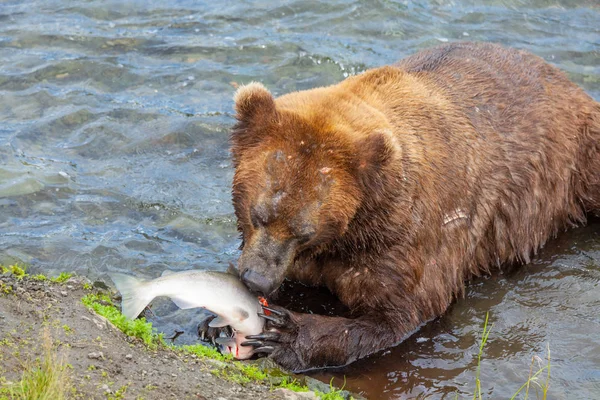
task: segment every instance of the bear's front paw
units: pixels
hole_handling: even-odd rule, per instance
[[[256,353],[266,353],[272,359],[284,368],[293,371],[301,370],[306,367],[300,356],[295,349],[297,344],[298,326],[298,320],[302,314],[297,314],[277,306],[263,307],[263,313],[258,315],[267,320],[264,332],[260,334],[247,336],[247,340],[240,345],[253,346]]]

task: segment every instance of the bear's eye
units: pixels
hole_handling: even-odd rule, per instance
[[[250,219],[252,224],[254,228],[258,228],[267,225],[268,219],[268,217],[263,207],[256,207],[251,209],[250,215]]]
[[[313,226],[308,224],[304,224],[301,226],[297,228],[299,229],[295,229],[294,235],[299,244],[304,244],[310,241],[314,237],[316,232]]]
[[[309,242],[313,236],[312,234],[304,234],[299,236],[298,235],[297,239],[300,245],[301,245],[305,244]]]

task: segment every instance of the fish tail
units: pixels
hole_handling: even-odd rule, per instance
[[[110,278],[112,279],[121,295],[122,299],[122,314],[129,319],[135,319],[154,298],[154,294],[149,291],[145,281],[126,274],[118,273],[109,273]]]

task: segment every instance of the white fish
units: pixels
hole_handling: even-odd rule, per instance
[[[192,270],[179,272],[164,271],[161,277],[147,281],[136,278],[132,276],[120,273],[109,273],[122,297],[122,313],[128,318],[135,319],[156,296],[168,296],[180,309],[186,309],[202,307],[216,314],[216,318],[209,323],[209,327],[219,327],[230,326],[234,332],[234,338],[217,338],[216,342],[220,344],[224,352],[231,353],[236,359],[246,359],[252,356],[253,352],[252,346],[240,346],[246,339],[247,335],[259,334],[263,331],[264,319],[258,316],[262,309],[257,297],[250,292],[236,276],[225,272]]]

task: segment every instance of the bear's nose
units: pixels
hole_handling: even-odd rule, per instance
[[[271,282],[265,277],[261,274],[257,272],[250,269],[247,269],[242,273],[241,278],[242,282],[252,291],[256,293],[264,295],[269,295],[270,291]]]

